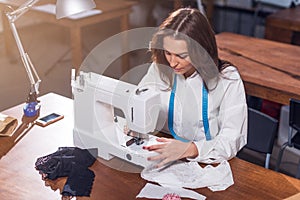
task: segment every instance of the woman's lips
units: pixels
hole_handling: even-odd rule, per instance
[[[174,68],[174,71],[178,72],[182,71],[182,68]]]

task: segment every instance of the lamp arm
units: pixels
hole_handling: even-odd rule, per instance
[[[16,9],[11,12],[6,13],[7,17],[9,15],[11,19],[10,20],[14,22],[15,21],[21,16],[25,13],[35,4],[40,0],[27,0],[27,1]]]
[[[27,11],[30,10],[28,9],[40,0],[29,0],[26,2],[17,9],[11,12],[6,12],[5,14],[7,18],[10,25],[11,30],[17,45],[22,61],[30,81],[31,86],[29,95],[37,95],[39,92],[39,85],[41,81],[38,75],[36,70],[31,61],[29,56],[25,51],[22,44],[17,30],[14,22],[22,15]],[[31,97],[29,97],[32,101]]]

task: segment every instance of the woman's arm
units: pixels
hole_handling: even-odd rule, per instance
[[[194,160],[199,162],[210,163],[218,163],[224,160],[228,160],[235,156],[238,151],[246,144],[247,140],[247,106],[245,96],[244,88],[242,80],[238,76],[239,80],[224,80],[229,83],[225,88],[224,86],[225,92],[224,97],[221,102],[219,112],[218,120],[219,128],[219,132],[213,139],[209,141],[204,140],[194,143],[197,147],[198,151],[198,156]]]

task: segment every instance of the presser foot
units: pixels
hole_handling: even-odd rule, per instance
[[[144,142],[143,138],[133,137],[133,138],[127,141],[126,144],[127,147],[133,144],[140,145],[144,143]]]

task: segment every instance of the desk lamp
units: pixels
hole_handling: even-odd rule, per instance
[[[39,113],[40,105],[37,97],[39,93],[39,85],[41,81],[36,70],[31,61],[28,54],[25,52],[18,33],[15,25],[15,21],[30,9],[34,5],[40,0],[27,0],[26,2],[16,9],[12,9],[9,5],[10,11],[6,12],[5,14],[7,18],[19,51],[22,61],[30,81],[30,91],[28,96],[26,100],[26,103],[23,109],[24,111],[24,115],[30,117],[36,116]],[[58,19],[88,10],[96,7],[96,6],[93,0],[57,0],[56,5],[56,18]]]

